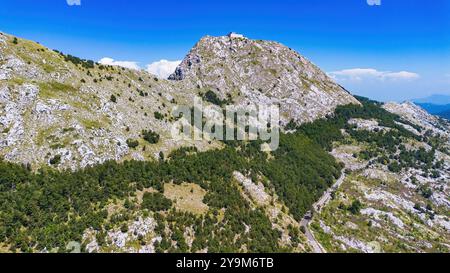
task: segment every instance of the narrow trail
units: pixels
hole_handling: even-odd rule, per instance
[[[300,226],[303,226],[305,230],[305,235],[309,244],[313,249],[314,253],[326,253],[326,250],[322,246],[319,241],[315,238],[312,232],[310,231],[309,226],[313,216],[311,211],[308,211],[300,222]],[[346,178],[345,169],[343,169],[340,177],[321,197],[318,201],[313,204],[313,212],[319,213],[323,207],[327,205],[332,198],[332,193],[336,191],[342,184]]]

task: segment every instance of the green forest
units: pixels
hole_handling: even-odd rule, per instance
[[[376,118],[381,124],[398,129],[392,134],[360,134],[355,130],[350,130],[353,137],[361,141],[371,141],[385,149],[397,144],[402,137],[415,137],[396,123],[400,118],[383,110],[378,103],[360,97],[363,106],[351,105],[338,107],[334,115],[299,127],[292,121],[287,128],[296,129],[296,133],[280,134],[280,148],[270,154],[260,151],[260,142],[227,142],[224,148],[199,153],[195,147],[186,147],[173,152],[164,159],[152,162],[132,161],[118,162],[110,161],[75,171],[59,171],[49,168],[33,171],[29,167],[0,160],[0,240],[12,251],[30,252],[54,249],[65,252],[65,245],[71,241],[82,241],[83,232],[90,227],[103,233],[112,227],[105,207],[113,200],[129,200],[140,190],[151,187],[158,192],[145,194],[142,205],[125,203],[131,212],[139,210],[154,213],[163,239],[157,246],[157,251],[181,252],[194,251],[208,247],[209,252],[240,252],[245,243],[248,252],[280,252],[289,250],[279,246],[280,232],[274,229],[267,215],[260,209],[253,210],[240,193],[232,174],[236,170],[252,178],[263,177],[271,182],[267,185],[274,190],[296,220],[300,220],[327,188],[340,176],[343,167],[328,153],[334,141],[342,140],[341,128],[351,129],[347,123],[351,117]],[[162,195],[165,183],[180,184],[184,182],[196,183],[208,192],[203,200],[209,207],[209,213],[201,216],[178,212],[171,208],[172,203]],[[430,155],[421,151],[418,155],[404,152],[400,155],[403,168],[409,164],[417,164],[417,160],[411,160],[410,156],[419,156],[425,167],[429,162]],[[190,250],[181,235],[183,228],[194,223],[196,237]],[[142,133],[150,143],[160,138],[149,130]],[[243,223],[251,224],[252,228],[247,234]],[[221,221],[218,216],[218,211],[224,209],[225,213]],[[172,232],[166,235],[164,226],[168,225]],[[176,248],[169,243],[170,238],[178,243]],[[236,234],[240,234],[239,239],[234,240]]]
[[[259,152],[259,143],[235,143],[219,150],[187,154],[188,149],[177,151],[165,161],[155,162],[128,161],[121,163],[111,161],[106,163],[73,172],[44,169],[33,172],[25,166],[0,161],[0,240],[10,245],[11,250],[29,251],[58,248],[63,251],[68,241],[80,241],[84,230],[90,227],[99,230],[105,229],[107,216],[105,208],[109,201],[117,199],[122,200],[134,195],[136,191],[151,187],[162,193],[164,183],[172,182],[177,183],[188,182],[197,183],[208,192],[204,201],[213,212],[225,207],[226,229],[222,231],[215,230],[217,238],[204,234],[205,238],[196,235],[197,245],[210,245],[209,240],[215,239],[216,251],[239,250],[241,242],[230,240],[236,234],[243,231],[243,222],[251,222],[256,224],[246,239],[251,252],[270,252],[279,251],[277,242],[280,235],[278,231],[272,229],[270,221],[262,211],[252,211],[232,181],[232,172],[237,171],[251,175],[262,174],[271,180],[277,192],[296,218],[300,219],[303,214],[340,173],[340,167],[333,158],[304,136],[300,134],[282,136],[281,148],[275,153],[273,160],[268,160],[266,153]],[[169,208],[170,202],[159,195],[145,195],[142,209],[158,212]],[[213,230],[214,221],[210,221],[210,227],[202,230]],[[201,219],[202,225],[209,223],[206,219]]]

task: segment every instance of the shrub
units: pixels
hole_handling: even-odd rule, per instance
[[[124,233],[128,232],[128,226],[125,224],[124,223],[121,227],[121,232]]]
[[[163,152],[161,150],[159,153],[159,157],[160,161],[164,161],[165,160],[165,156]]]
[[[155,144],[159,142],[160,137],[159,134],[156,133],[151,130],[143,130],[142,133],[142,138],[151,144]]]
[[[223,100],[218,97],[213,91],[209,90],[203,95],[203,99],[211,103],[216,105],[221,106],[231,103],[233,102],[229,96],[228,99]]]
[[[154,112],[154,117],[159,120],[163,120],[164,119],[164,115],[163,115],[159,112]]]
[[[430,187],[426,185],[422,185],[418,188],[418,192],[420,192],[420,193],[424,198],[429,199],[433,194],[433,193]]]
[[[115,95],[113,93],[110,98],[110,101],[114,103],[118,102],[117,101],[117,99]]]
[[[304,235],[306,232],[306,230],[304,226],[300,226],[300,230]]]
[[[415,204],[413,208],[418,211],[422,211],[422,208],[420,204],[419,203],[415,203]]]
[[[390,164],[388,166],[389,171],[396,173],[400,172],[402,168],[401,167],[398,163],[398,162],[395,161]]]
[[[54,157],[50,159],[49,163],[52,165],[58,165],[61,161],[61,155],[55,155]]]
[[[358,200],[354,200],[356,201],[353,201],[351,205],[348,208],[348,209],[351,213],[355,215],[360,213],[360,211],[362,207],[362,205],[360,201]]]
[[[136,140],[131,139],[127,139],[127,141],[126,142],[128,147],[133,149],[137,147],[138,145],[139,147],[139,142]]]

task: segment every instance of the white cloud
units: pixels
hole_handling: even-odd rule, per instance
[[[421,76],[416,73],[405,71],[394,72],[390,71],[379,71],[375,69],[371,68],[357,68],[353,69],[348,69],[337,71],[327,73],[331,77],[336,80],[344,80],[357,81],[368,80],[368,79],[384,81],[385,80],[413,80],[417,79]]]
[[[165,59],[152,63],[148,65],[146,71],[157,76],[164,79],[168,78],[171,74],[175,72],[176,67],[182,62],[178,60],[176,61],[172,61],[164,60]]]
[[[175,72],[176,67],[182,62],[180,61],[170,61],[163,59],[162,60],[146,65],[146,71],[160,78],[164,78],[164,79],[168,78],[171,74]],[[137,62],[133,61],[118,61],[108,57],[105,57],[98,61],[101,64],[106,65],[119,66],[131,69],[137,70],[141,69]]]
[[[67,4],[70,6],[77,5],[75,6],[80,6],[81,4],[81,0],[66,0]]]
[[[381,0],[367,0],[367,4],[371,6],[375,6],[373,5],[380,6],[381,4]]]
[[[398,79],[402,79],[409,80],[417,79],[421,76],[419,74],[411,72],[405,71],[401,71],[399,72],[387,72],[382,76],[385,78],[390,79],[394,79],[394,80]]]
[[[137,62],[131,61],[117,61],[113,59],[108,57],[104,57],[98,62],[101,64],[106,65],[119,66],[131,69],[137,70],[141,69],[140,68]]]

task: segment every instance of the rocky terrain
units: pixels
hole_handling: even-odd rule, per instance
[[[411,102],[400,103],[386,103],[383,107],[390,112],[394,113],[419,126],[423,128],[425,131],[429,130],[435,134],[443,136],[444,138],[448,138],[450,136],[449,127],[450,122],[449,121],[430,114],[420,107]],[[415,134],[419,133],[413,130],[413,128],[407,127],[407,129],[412,130]],[[444,142],[443,145],[448,144]]]
[[[280,104],[283,124],[292,119],[302,122],[311,121],[331,113],[338,104],[358,103],[350,94],[330,80],[325,74],[299,54],[276,42],[256,41],[244,38],[208,37],[202,38],[187,56],[170,80],[159,79],[147,72],[83,62],[78,60],[72,61],[64,55],[33,42],[0,33],[0,153],[6,160],[28,164],[37,167],[49,164],[52,158],[60,158],[56,167],[73,169],[103,162],[108,159],[119,160],[129,159],[144,160],[158,159],[160,151],[166,154],[178,147],[191,145],[195,143],[173,140],[170,135],[172,106],[177,105],[193,106],[192,98],[212,90],[220,99],[227,99],[238,107],[244,107],[249,103],[267,105]],[[145,143],[141,137],[142,130],[152,130],[161,136],[158,144]],[[196,141],[195,146],[201,150],[217,147],[217,143]],[[128,139],[139,141],[139,146],[130,149],[126,143]]]
[[[298,53],[289,48],[276,42],[249,39],[245,38],[214,37],[206,36],[191,50],[174,73],[168,79],[181,80],[214,90],[224,100],[230,95],[235,103],[242,105],[253,103],[264,105],[280,105],[284,124],[291,119],[301,123],[313,121],[327,113],[332,113],[336,106],[351,103],[358,103],[347,91],[333,81],[317,67]]]
[[[448,122],[430,115],[417,106],[409,102],[399,103],[388,103],[383,106],[387,110],[400,116],[412,125],[398,123],[415,135],[425,137],[425,142],[405,138],[402,143],[408,151],[430,151],[435,150],[428,164],[429,169],[419,165],[409,166],[400,170],[396,170],[387,166],[375,156],[361,157],[361,152],[373,149],[373,144],[365,142],[358,142],[348,136],[346,140],[335,144],[333,155],[346,165],[347,175],[343,184],[333,195],[333,199],[315,216],[311,225],[315,235],[328,252],[450,252],[449,194],[450,170],[450,156],[449,152],[450,143]],[[375,131],[381,133],[386,129],[395,130],[391,128],[382,128],[372,120],[351,120],[358,130]],[[388,157],[395,158],[401,152],[397,149],[386,153]]]
[[[117,252],[140,253],[153,253],[157,251],[155,245],[160,245],[164,235],[169,234],[170,245],[176,246],[180,242],[173,238],[176,227],[172,224],[160,219],[156,220],[157,214],[143,216],[141,211],[131,212],[134,218],[125,222],[126,227],[120,225],[104,234],[92,229],[87,229],[83,235],[83,242],[87,252]],[[303,235],[299,230],[299,223],[289,214],[287,209],[272,190],[265,188],[261,181],[257,184],[241,173],[235,172],[233,176],[240,193],[253,209],[262,209],[272,224],[272,228],[280,232],[279,245],[293,252],[307,252],[311,251]],[[178,212],[192,213],[193,218],[207,215],[208,207],[202,202],[206,191],[195,184],[184,184],[180,185],[166,184],[164,192],[165,196],[173,201]],[[182,228],[183,236],[188,248],[192,249],[193,243],[196,237],[195,227],[193,225]],[[111,215],[117,215],[130,214],[130,209],[126,213],[123,204],[111,205]],[[252,224],[244,224],[244,234],[248,234],[252,228]],[[198,252],[208,252],[208,247],[195,251]],[[222,219],[225,210],[220,210],[219,214]],[[170,218],[171,211],[165,216]],[[162,226],[166,227],[164,231],[160,230]],[[97,240],[102,240],[101,246]]]

